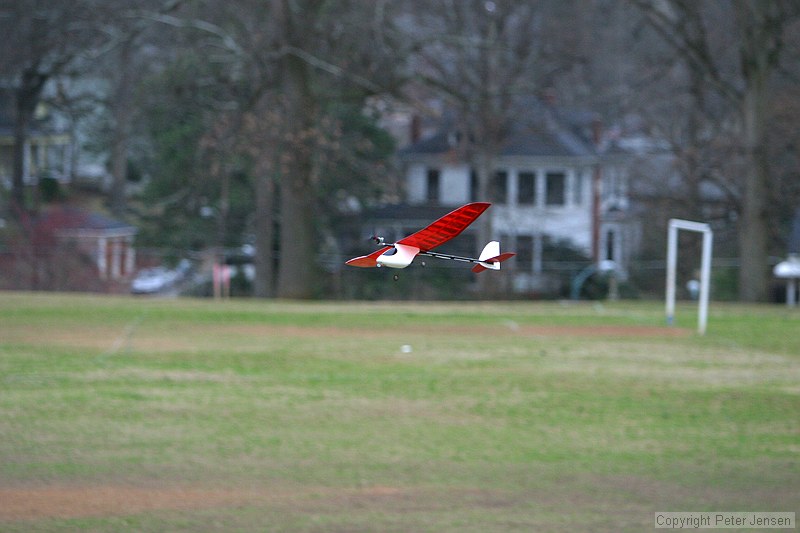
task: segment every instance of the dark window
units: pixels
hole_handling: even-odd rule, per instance
[[[614,251],[615,247],[615,243],[614,241],[615,235],[614,231],[609,230],[606,235],[606,260],[615,260],[615,256]]]
[[[434,203],[438,203],[440,198],[440,171],[437,169],[428,169],[427,174],[427,194],[426,198],[428,202]]]
[[[470,185],[469,197],[471,202],[479,201],[478,195],[479,191],[479,186],[477,173],[474,169],[470,169]]]
[[[546,174],[546,205],[565,205],[565,173],[554,172]]]
[[[521,235],[517,237],[516,244],[516,250],[517,269],[522,272],[528,272],[532,271],[533,263],[533,237],[529,235]]]
[[[518,203],[521,204],[531,205],[535,204],[536,198],[536,177],[534,172],[521,172],[518,176]]]
[[[507,191],[508,173],[505,171],[497,171],[492,177],[491,190],[490,194],[492,202],[503,204],[507,203]]]
[[[472,234],[461,234],[458,238],[448,242],[447,247],[448,252],[456,255],[469,256],[474,256],[477,246],[477,237]]]

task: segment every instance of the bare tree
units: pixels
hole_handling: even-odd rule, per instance
[[[370,4],[367,10],[362,2],[347,0],[273,0],[269,2],[245,1],[233,5],[211,1],[203,3],[202,8],[156,17],[162,23],[188,30],[206,38],[210,58],[228,66],[232,97],[222,114],[229,116],[238,115],[235,149],[250,161],[259,212],[255,218],[258,249],[256,260],[257,293],[262,296],[271,294],[273,226],[278,228],[277,296],[303,299],[313,295],[318,273],[317,256],[320,231],[322,198],[332,161],[344,157],[330,148],[337,144],[338,129],[331,119],[333,109],[342,104],[363,105],[367,98],[396,84],[401,46],[393,30],[395,6],[385,0]]]
[[[41,99],[46,83],[63,72],[74,59],[100,38],[94,19],[96,15],[92,8],[93,2],[81,1],[67,3],[42,0],[20,0],[0,5],[0,31],[4,36],[4,52],[0,57],[0,74],[2,82],[13,89],[14,99],[14,143],[11,202],[12,210],[18,215],[26,209],[24,175],[25,149],[36,109]]]
[[[763,300],[767,297],[769,236],[768,212],[771,183],[766,141],[766,121],[772,95],[771,84],[781,64],[787,31],[800,15],[800,6],[796,2],[780,0],[731,0],[722,4],[700,3],[687,0],[654,1],[648,0],[630,0],[638,7],[651,25],[682,59],[689,71],[696,87],[695,94],[700,96],[705,91],[729,103],[737,111],[728,133],[733,135],[741,152],[741,179],[735,183],[738,198],[740,271],[739,278],[740,297],[747,301]],[[730,32],[714,31],[725,24],[727,15]]]
[[[573,57],[566,50],[566,37],[573,35],[571,31],[558,36],[557,29],[562,28],[554,14],[567,7],[558,2],[533,3],[508,1],[454,0],[445,3],[435,2],[427,9],[419,9],[414,36],[419,44],[416,66],[416,77],[442,95],[455,116],[459,152],[476,174],[476,197],[482,199],[490,198],[490,179],[495,170],[495,160],[519,116],[531,99],[550,86],[559,72],[568,69]],[[483,217],[479,222],[479,244],[492,239],[491,217]],[[481,283],[490,283],[490,278],[479,278]]]
[[[478,197],[488,197],[489,174],[493,166],[493,159],[505,139],[516,103],[515,96],[532,94],[538,86],[535,77],[539,55],[535,19],[538,12],[530,5],[511,2],[454,1],[432,13],[425,9],[425,20],[419,20],[418,38],[421,43],[418,55],[417,75],[422,81],[442,94],[458,115],[462,151],[478,170]]]
[[[110,82],[111,90],[106,103],[112,117],[112,133],[110,159],[112,181],[109,193],[109,202],[112,212],[119,216],[125,213],[127,203],[126,192],[128,169],[129,148],[135,111],[134,98],[136,87],[149,70],[148,65],[153,59],[153,49],[160,45],[162,49],[166,48],[162,40],[153,34],[154,19],[173,12],[180,7],[182,0],[138,0],[124,2],[101,27],[107,40],[102,50],[97,51],[94,55],[105,55],[106,68],[105,75]]]
[[[90,0],[82,0],[68,3],[37,0],[20,0],[0,7],[0,28],[6,39],[5,52],[0,58],[0,70],[2,82],[14,88],[15,104],[14,158],[12,182],[12,204],[18,209],[25,209],[24,178],[24,149],[36,108],[41,101],[46,84],[59,77],[76,77],[89,74],[103,76],[102,68],[98,67],[111,51],[117,51],[112,67],[106,70],[112,80],[113,92],[109,105],[113,112],[115,126],[111,155],[113,180],[110,205],[119,213],[124,206],[124,189],[128,138],[133,107],[132,96],[136,63],[133,57],[138,44],[136,40],[150,24],[149,17],[142,16],[145,9],[168,12],[180,4],[180,0],[142,0],[135,2],[107,2],[99,4]]]

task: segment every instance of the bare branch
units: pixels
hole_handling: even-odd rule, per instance
[[[698,9],[698,4],[693,1],[675,0],[660,2],[649,0],[627,0],[642,12],[651,27],[672,47],[685,59],[689,67],[701,74],[724,96],[734,102],[740,101],[742,97],[741,90],[731,83],[722,78],[710,52],[704,25]]]
[[[352,81],[357,85],[374,93],[378,93],[382,92],[382,88],[368,79],[322,59],[304,50],[294,46],[288,45],[281,48],[279,52],[280,56],[286,54],[295,56],[313,67],[321,70],[340,78]]]
[[[186,19],[163,13],[147,13],[141,15],[153,21],[179,28],[188,29],[196,29],[210,34],[218,38],[223,44],[225,48],[239,57],[244,57],[246,53],[233,36],[217,25],[207,21],[199,19]]]

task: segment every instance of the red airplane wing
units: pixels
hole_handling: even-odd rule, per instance
[[[389,246],[385,246],[368,255],[360,256],[346,261],[347,265],[365,268],[371,268],[377,266],[377,258],[385,252],[392,248]]]
[[[428,251],[456,237],[482,214],[491,204],[484,202],[476,202],[462,206],[442,217],[423,229],[398,241],[398,243],[418,248],[423,252]]]

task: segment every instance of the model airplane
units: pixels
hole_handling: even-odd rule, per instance
[[[380,237],[373,237],[374,242],[383,246],[373,253],[348,260],[347,265],[366,268],[377,267],[404,268],[410,265],[416,256],[426,256],[442,259],[474,263],[473,272],[479,273],[485,270],[500,270],[500,263],[514,256],[511,252],[501,253],[499,241],[491,241],[484,248],[478,258],[473,258],[450,255],[431,251],[433,249],[449,241],[460,234],[492,204],[484,202],[476,202],[462,206],[437,220],[423,229],[392,244],[384,244],[384,239]]]

